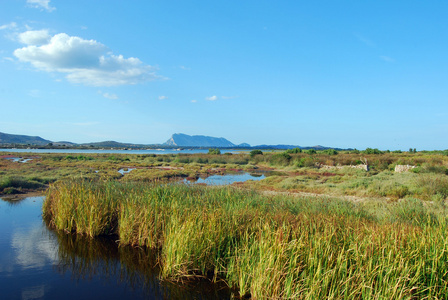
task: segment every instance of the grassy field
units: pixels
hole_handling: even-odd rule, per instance
[[[166,155],[140,154],[81,154],[77,155],[57,154],[21,154],[23,158],[33,158],[25,163],[19,163],[0,157],[0,194],[11,194],[46,188],[49,183],[64,180],[78,178],[125,181],[160,182],[175,181],[184,178],[194,179],[199,177],[241,170],[271,170],[267,179],[255,182],[248,182],[242,185],[251,189],[277,191],[314,193],[335,196],[347,196],[386,198],[394,200],[402,198],[417,198],[427,201],[442,201],[448,197],[448,155],[444,151],[395,153],[372,151],[354,151],[339,152],[323,151],[312,153],[294,151],[235,154],[212,155],[208,154],[170,154]],[[394,171],[396,165],[411,165],[416,167],[400,174]],[[368,163],[369,171],[353,167]],[[117,172],[121,169],[134,169],[123,175]],[[10,156],[18,154],[9,153]]]
[[[395,202],[375,201],[352,202],[324,197],[313,199],[282,196],[267,197],[256,192],[231,188],[210,188],[198,186],[171,185],[151,185],[131,182],[76,180],[62,181],[49,187],[43,209],[45,218],[49,225],[66,232],[74,232],[92,237],[103,235],[117,234],[121,246],[130,245],[153,249],[160,264],[162,278],[176,280],[200,276],[215,280],[222,279],[241,296],[250,296],[255,299],[422,299],[441,299],[447,296],[448,262],[447,209],[443,202],[425,203],[420,200],[411,198]]]

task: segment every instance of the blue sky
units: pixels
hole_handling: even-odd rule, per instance
[[[3,0],[0,5],[0,131],[15,134],[37,135],[53,141],[93,142],[108,140],[148,144],[165,142],[173,133],[225,137],[234,143],[265,144],[321,145],[344,148],[417,149],[448,149],[448,1],[157,1],[77,0]]]

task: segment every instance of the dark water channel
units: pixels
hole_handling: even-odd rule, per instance
[[[207,281],[178,284],[162,282],[158,279],[158,271],[151,251],[126,247],[118,247],[115,241],[109,238],[90,239],[75,235],[60,233],[48,229],[41,217],[42,197],[33,197],[18,201],[8,201],[0,200],[0,299],[36,299],[231,299],[231,292],[223,286],[214,285]]]

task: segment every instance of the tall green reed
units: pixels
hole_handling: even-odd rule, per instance
[[[197,186],[169,185],[161,186],[133,183],[75,181],[58,183],[50,187],[44,207],[44,215],[55,228],[92,236],[104,234],[118,234],[121,245],[132,245],[156,249],[161,268],[160,277],[176,280],[181,278],[203,276],[214,280],[223,279],[242,296],[249,295],[255,299],[357,299],[361,298],[384,299],[443,298],[448,294],[448,247],[446,210],[428,210],[428,205],[412,199],[393,203],[352,203],[337,199],[317,198],[266,197],[258,193],[227,188],[209,188]]]

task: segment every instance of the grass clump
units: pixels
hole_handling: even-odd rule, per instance
[[[212,188],[178,185],[155,185],[127,182],[81,181],[58,182],[50,187],[43,207],[44,217],[50,224],[58,229],[90,236],[117,234],[121,246],[130,245],[154,249],[161,267],[161,277],[173,279],[204,276],[214,280],[223,279],[241,295],[258,299],[340,299],[365,299],[444,298],[447,294],[448,255],[447,212],[443,205],[437,211],[414,199],[406,199],[391,203],[381,202],[355,203],[328,198],[295,198],[284,196],[268,197],[258,193],[230,188]]]
[[[45,187],[45,184],[49,182],[45,179],[33,178],[27,178],[20,176],[5,176],[0,178],[0,194],[19,194],[31,190],[41,189]]]

